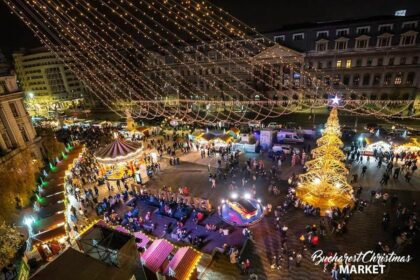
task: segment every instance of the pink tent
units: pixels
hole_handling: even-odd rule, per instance
[[[140,248],[146,248],[146,246],[149,242],[150,240],[144,233],[140,232],[135,232],[134,235],[134,237],[139,239],[141,240],[138,244],[137,242],[137,247]]]
[[[172,244],[167,241],[163,239],[157,239],[148,247],[141,257],[141,261],[147,268],[155,273],[161,271],[163,265],[174,248]]]
[[[176,279],[181,280],[185,280],[190,279],[194,272],[198,263],[201,258],[201,254],[189,247],[181,247],[176,253],[169,263],[165,270],[165,274]]]
[[[117,225],[119,226],[116,226],[115,230],[121,232],[126,233],[130,233],[129,230],[128,230],[122,226],[121,225]]]

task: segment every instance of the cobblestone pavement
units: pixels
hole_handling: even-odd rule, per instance
[[[389,204],[384,206],[379,202],[374,202],[367,206],[363,212],[355,212],[349,221],[347,234],[338,236],[328,232],[326,237],[321,238],[318,248],[327,252],[331,251],[350,254],[372,249],[378,241],[391,245],[393,241],[392,236],[392,229],[395,225],[395,210]],[[209,199],[215,209],[222,199],[229,196],[228,186],[233,180],[240,186],[242,177],[230,177],[226,180],[218,181],[216,189],[211,189],[211,184],[208,177],[208,167],[213,173],[217,165],[217,157],[202,159],[199,152],[191,152],[187,154],[178,154],[181,161],[181,165],[173,166],[168,165],[169,158],[165,156],[160,162],[163,170],[148,182],[148,188],[160,188],[164,185],[169,186],[175,191],[182,186],[189,186],[190,195]],[[254,241],[245,249],[244,256],[250,259],[253,271],[262,279],[330,279],[329,273],[323,272],[322,266],[315,266],[310,258],[313,250],[309,249],[302,252],[304,257],[299,268],[293,263],[287,269],[287,262],[283,261],[280,269],[271,269],[271,260],[273,255],[278,255],[281,243],[279,234],[274,227],[273,217],[268,216],[251,228]],[[363,192],[361,198],[368,201],[371,190],[386,192],[391,195],[396,194],[403,205],[408,207],[414,201],[420,202],[420,177],[418,171],[413,177],[410,183],[405,182],[403,175],[397,180],[391,179],[387,186],[381,186],[379,182],[386,167],[377,168],[375,162],[371,160],[365,177],[359,179],[353,187],[363,186]],[[297,238],[304,232],[306,225],[319,224],[319,218],[306,216],[301,209],[292,209],[282,217],[283,224],[288,225],[288,248],[297,251],[303,250]],[[249,275],[240,275],[240,269],[235,265],[230,263],[228,258],[217,254],[211,262],[210,257],[206,258],[205,264],[206,268],[200,274],[200,279],[249,279]],[[283,164],[281,168],[281,179],[277,184],[280,188],[280,195],[276,197],[268,194],[266,180],[256,179],[257,197],[262,198],[263,204],[271,203],[274,207],[282,203],[288,188],[287,179],[293,174],[302,172],[302,165],[291,167],[289,158]],[[368,276],[364,277],[352,276],[352,279],[419,279],[420,272],[417,266],[419,255],[418,239],[404,254],[414,255],[415,260],[408,264],[391,265],[386,275],[379,277]],[[386,232],[381,228],[381,218],[384,211],[388,211],[391,216],[391,228]],[[271,166],[271,162],[265,155],[251,154],[245,154],[241,156],[241,164],[249,157],[263,159],[267,168]],[[360,173],[362,165],[353,165],[349,174]],[[110,195],[104,184],[100,189],[100,198]]]
[[[395,209],[389,204],[384,206],[381,202],[375,201],[368,205],[363,212],[356,211],[350,219],[347,233],[338,236],[329,232],[321,239],[317,249],[323,249],[325,253],[331,251],[351,254],[372,249],[378,241],[391,245],[393,244],[392,229],[395,225]],[[246,249],[245,256],[249,257],[255,273],[262,279],[330,279],[329,273],[324,273],[322,266],[315,266],[310,259],[313,250],[309,249],[304,251],[304,258],[299,268],[292,264],[288,270],[285,260],[280,270],[270,268],[273,254],[279,254],[280,246],[280,237],[274,226],[273,217],[266,217],[259,223],[251,228],[254,238],[254,242],[251,247]],[[232,179],[239,184],[241,177],[229,178],[223,182],[217,182],[217,189],[210,189],[210,183],[208,179],[208,164],[215,168],[217,160],[213,158],[202,159],[198,153],[191,153],[181,157],[181,165],[170,167],[149,182],[149,186],[153,188],[159,188],[163,185],[172,186],[175,190],[180,186],[188,185],[192,195],[208,198],[216,208],[222,198],[229,195],[228,185]],[[420,179],[418,173],[413,177],[410,183],[405,182],[402,175],[397,181],[391,179],[387,186],[380,186],[379,182],[386,167],[376,168],[376,162],[371,161],[365,177],[359,179],[358,183],[353,183],[354,187],[363,186],[362,199],[369,201],[371,189],[382,193],[386,192],[391,195],[396,194],[403,205],[408,206],[414,201],[420,201]],[[302,249],[297,238],[304,232],[306,225],[319,224],[319,218],[306,216],[301,209],[292,209],[282,217],[283,223],[289,227],[288,234],[289,239],[288,244],[289,248],[297,251]],[[217,256],[201,276],[202,279],[248,279],[249,276],[240,274],[240,270],[237,266],[230,263],[227,257]],[[287,191],[287,179],[294,173],[302,172],[301,166],[292,167],[286,161],[281,168],[282,173],[281,180],[278,184],[281,189],[281,195],[277,197],[270,196],[267,191],[267,187],[264,181],[257,180],[257,197],[261,197],[265,203],[270,203],[274,206],[279,205]],[[415,260],[408,264],[391,265],[385,276],[352,276],[352,279],[418,279],[419,271]],[[387,210],[391,216],[391,228],[385,232],[381,226],[381,216]],[[409,248],[403,252],[419,258],[418,241]],[[353,165],[350,174],[361,172],[361,166]],[[255,154],[247,154],[240,157],[242,162],[248,157],[262,157]],[[270,160],[263,156],[266,166],[270,166]]]

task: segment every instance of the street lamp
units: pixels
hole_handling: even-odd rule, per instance
[[[35,221],[34,217],[32,216],[26,216],[23,221],[23,223],[27,226],[28,230],[28,234],[27,245],[26,250],[29,251],[31,250],[31,243],[33,234],[33,230],[32,225]]]

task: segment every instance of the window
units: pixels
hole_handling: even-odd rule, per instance
[[[356,67],[361,67],[362,65],[362,59],[357,59],[356,62]]]
[[[327,50],[327,44],[329,43],[325,42],[317,42],[316,45],[316,51],[318,52],[322,52]]]
[[[293,34],[293,37],[292,37],[294,41],[303,40],[304,38],[304,33],[296,33],[298,34]]]
[[[366,34],[370,32],[370,26],[364,26],[362,27],[358,27],[356,28],[356,32],[359,36],[360,35]]]
[[[400,60],[400,65],[405,65],[406,63],[406,57],[401,57]]]
[[[377,61],[377,66],[382,66],[383,64],[383,58],[378,58]]]
[[[332,61],[331,60],[327,62],[327,68],[331,68],[332,66]]]
[[[280,42],[284,42],[285,40],[285,35],[281,35],[277,36],[274,36],[274,41],[278,43]]]
[[[347,39],[346,41],[342,40],[344,41],[336,41],[335,48],[337,50],[343,50],[347,49]]]
[[[323,66],[322,62],[318,62],[317,65],[317,69],[322,69],[323,67]]]
[[[373,59],[372,58],[368,58],[367,57],[366,66],[372,66]]]
[[[349,85],[350,79],[350,75],[344,75],[343,78],[343,84],[347,86]]]
[[[402,27],[404,29],[416,29],[417,27],[417,21],[409,21],[407,22],[403,22]]]
[[[407,74],[406,83],[408,85],[413,85],[415,77],[415,72],[410,72]]]
[[[385,74],[384,81],[384,85],[390,85],[392,77],[392,73],[389,72]]]
[[[356,39],[356,48],[359,49],[363,49],[368,47],[368,45],[369,39]]]
[[[390,36],[386,36],[384,37],[378,37],[378,41],[377,46],[380,47],[387,47],[391,46],[391,38]]]
[[[337,60],[336,64],[336,68],[341,68],[342,64],[342,61],[341,60]]]
[[[6,132],[2,132],[2,135],[1,135],[3,139],[5,142],[6,146],[8,149],[12,149],[13,147],[12,143],[11,142],[9,137]]]
[[[10,102],[9,105],[13,115],[15,118],[19,117],[19,113],[16,107],[16,104],[14,102]]]
[[[390,57],[388,61],[388,65],[390,65],[390,66],[394,65],[394,62],[395,58],[394,57]]]
[[[408,33],[402,34],[400,40],[400,45],[403,46],[410,46],[415,44],[417,33],[415,32],[410,32]]]
[[[417,64],[418,62],[418,56],[414,56],[412,59],[412,64]]]
[[[379,25],[378,30],[381,33],[387,33],[391,32],[393,28],[393,24],[381,24],[383,25]]]
[[[359,86],[360,76],[359,74],[354,74],[353,77],[353,85],[354,87],[358,87]]]
[[[351,68],[351,60],[349,59],[347,60],[346,61],[346,68]]]
[[[402,73],[400,72],[398,72],[395,77],[394,81],[394,85],[401,85],[402,81]]]
[[[373,85],[379,85],[381,80],[381,75],[380,73],[376,73],[375,75],[374,73],[373,81]]]
[[[21,133],[22,137],[25,142],[29,142],[29,138],[27,134],[23,124],[20,124],[19,127],[19,129]]]
[[[343,29],[337,29],[336,32],[336,36],[339,37],[347,36],[349,33],[349,29],[347,28]]]
[[[329,31],[318,31],[316,35],[318,39],[319,38],[328,38],[329,34]]]
[[[334,75],[332,81],[333,79],[333,84],[334,86],[338,86],[340,83],[341,76],[338,74],[336,74]]]
[[[370,75],[371,74],[367,73],[363,75],[363,80],[362,82],[363,86],[368,86],[370,83]]]

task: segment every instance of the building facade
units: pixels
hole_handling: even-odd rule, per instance
[[[265,34],[271,39],[283,45],[304,53],[305,57],[305,67],[313,72],[318,78],[331,85],[339,91],[344,88],[350,88],[352,92],[343,98],[360,99],[405,100],[418,98],[420,86],[420,39],[418,35],[420,20],[420,15],[407,17],[393,16],[382,16],[363,19],[359,19],[331,22],[286,26],[278,30]]]
[[[241,100],[245,96],[253,100],[260,100],[261,94],[270,98],[280,100],[307,98],[312,94],[313,84],[301,75],[303,68],[325,85],[330,86],[345,99],[400,100],[407,100],[419,98],[420,80],[420,39],[418,35],[420,20],[420,15],[403,17],[395,16],[381,16],[369,18],[320,23],[290,25],[271,32],[267,32],[263,35],[287,48],[270,47],[260,53],[256,52],[243,41],[218,42],[186,47],[184,56],[180,56],[178,61],[169,56],[154,53],[149,62],[150,69],[146,71],[155,82],[169,88],[165,96],[178,96],[182,94],[192,99],[212,99],[223,100],[228,99]],[[186,86],[178,87],[178,92],[169,87],[172,71],[176,71],[181,77]],[[255,38],[254,42],[263,42],[266,38]],[[411,113],[415,108],[409,107],[407,113]],[[332,92],[322,92],[325,97]],[[205,55],[197,55],[197,51]]]
[[[24,106],[23,99],[23,93],[17,86],[16,76],[12,75],[8,75],[6,76],[0,76],[0,155],[3,156],[13,152],[22,149],[30,148],[34,159],[42,159],[42,155],[38,145],[40,139],[38,138],[32,125],[30,117]]]
[[[18,78],[20,84],[24,90],[25,94],[26,104],[31,115],[51,116],[55,112],[60,111],[80,105],[87,93],[86,88],[64,64],[61,60],[56,57],[53,53],[41,48],[25,51],[17,52],[13,54],[15,68]]]

